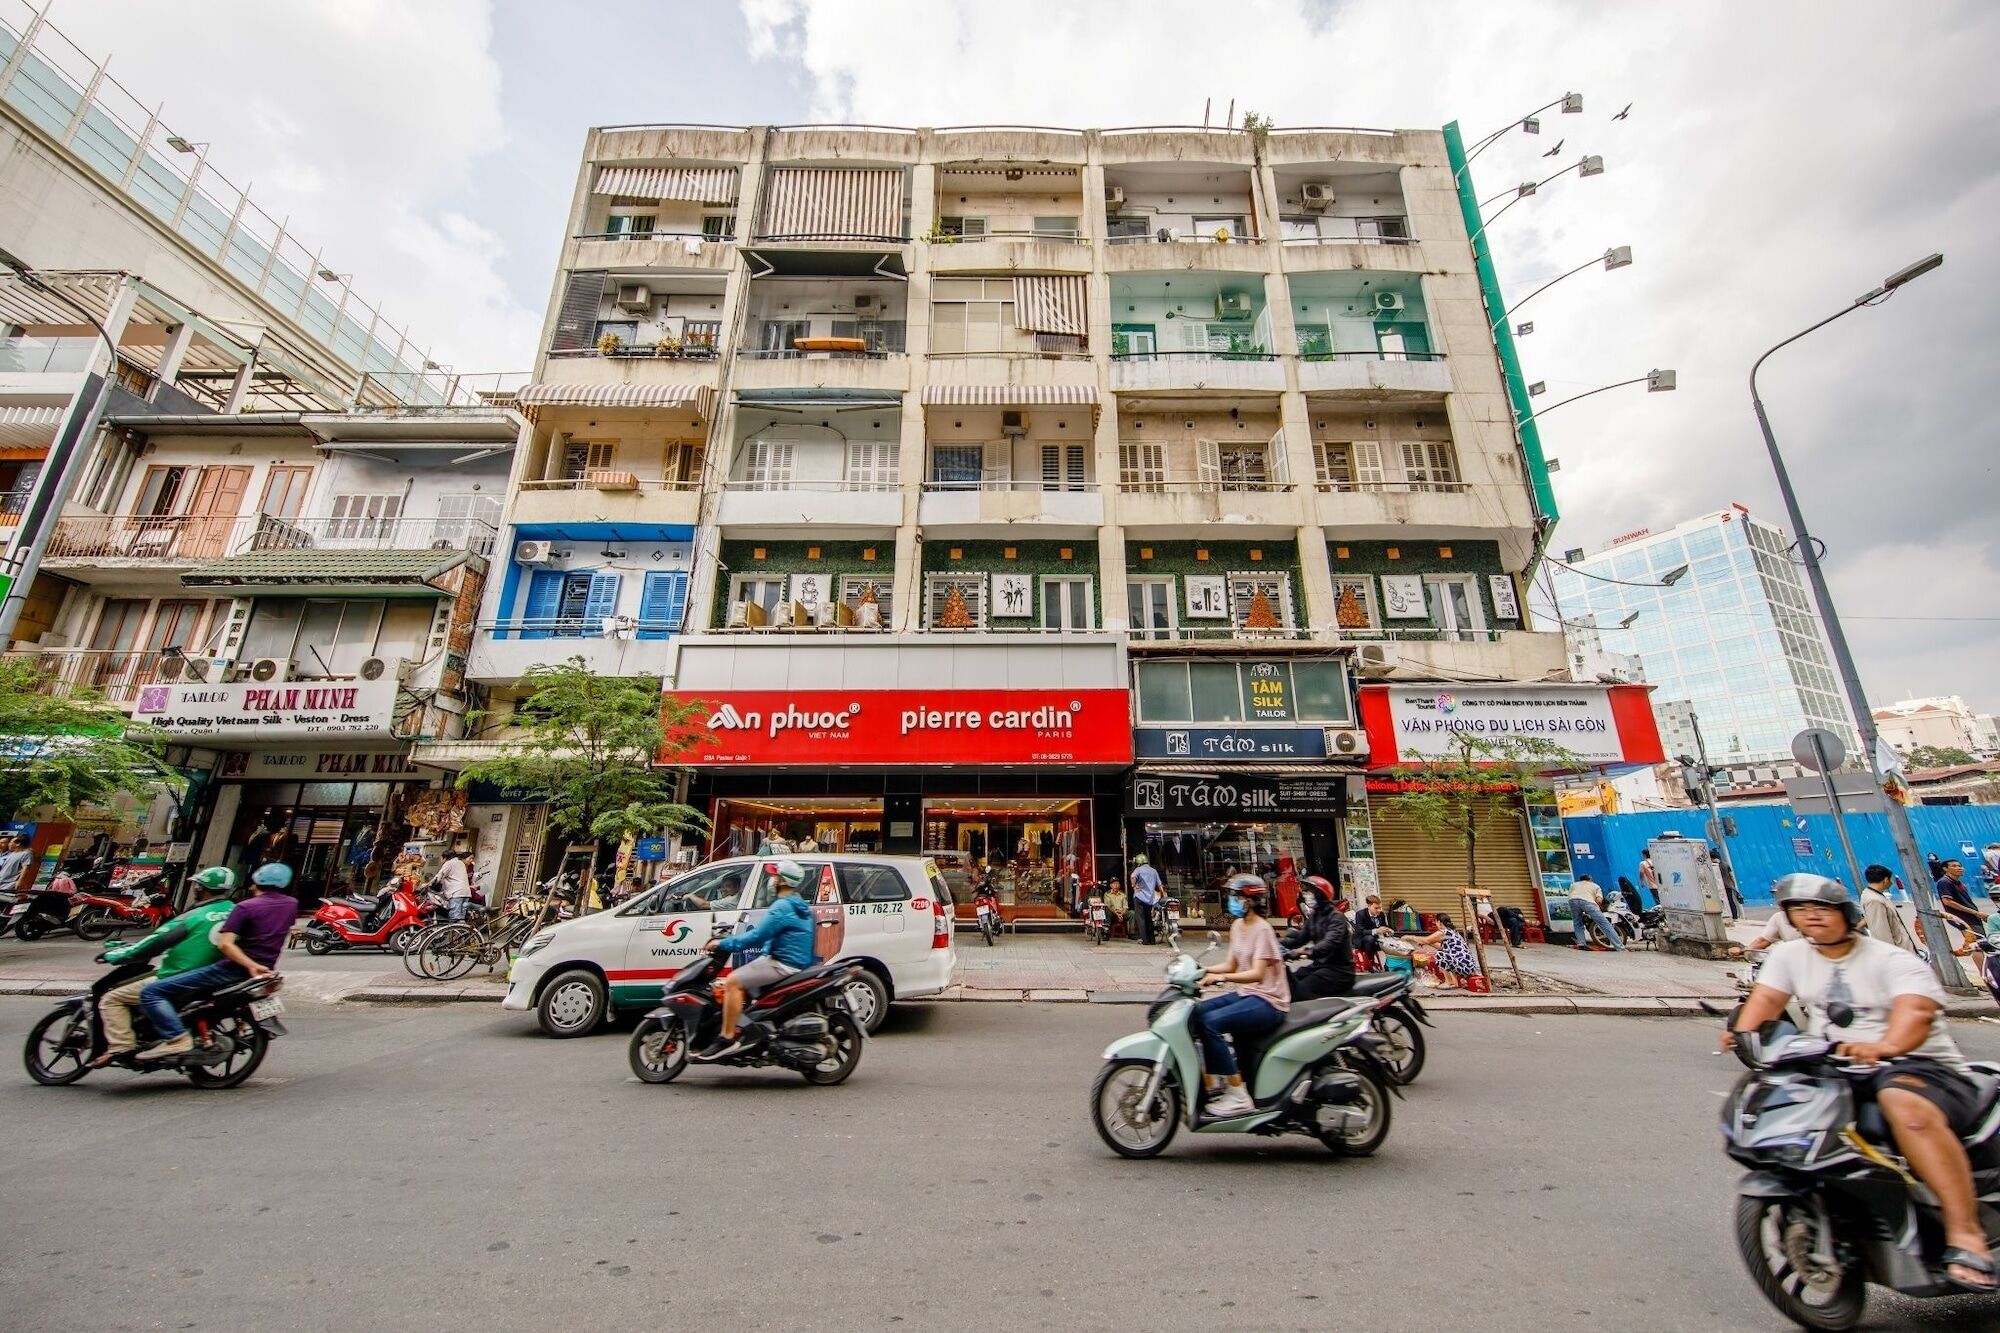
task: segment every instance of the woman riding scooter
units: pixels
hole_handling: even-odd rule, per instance
[[[1270,888],[1257,876],[1239,873],[1227,883],[1225,907],[1232,920],[1227,962],[1205,970],[1201,985],[1231,984],[1233,992],[1205,999],[1195,1006],[1189,1025],[1202,1046],[1205,1082],[1226,1085],[1207,1102],[1206,1114],[1222,1118],[1251,1114],[1256,1107],[1244,1084],[1228,1035],[1261,1035],[1281,1026],[1291,1001],[1289,981],[1274,929],[1262,913],[1269,901]]]
[[[1307,876],[1299,883],[1298,906],[1303,917],[1302,924],[1289,932],[1281,942],[1288,958],[1305,957],[1305,965],[1291,970],[1289,978],[1292,999],[1301,1001],[1351,995],[1355,981],[1351,921],[1338,909],[1334,887],[1321,876]]]

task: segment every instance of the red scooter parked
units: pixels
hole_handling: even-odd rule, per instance
[[[307,952],[319,957],[340,949],[373,947],[402,954],[419,933],[436,919],[444,903],[434,894],[419,895],[405,879],[398,879],[391,891],[382,895],[357,895],[323,901],[302,932]]]
[[[135,927],[145,933],[154,930],[171,915],[168,895],[164,892],[161,877],[154,875],[133,889],[128,896],[118,896],[124,891],[96,892],[80,886],[74,897],[72,927],[77,935],[86,940],[103,940],[122,928]]]

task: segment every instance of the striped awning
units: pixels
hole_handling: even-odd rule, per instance
[[[1014,280],[1015,326],[1023,330],[1045,333],[1084,336],[1087,332],[1086,278],[1081,275],[1048,275],[1044,276],[1017,276]]]
[[[567,406],[618,408],[691,408],[700,417],[711,418],[715,390],[708,386],[677,384],[644,384],[586,385],[542,382],[525,385],[517,394],[517,401],[522,407]]]
[[[600,170],[594,193],[598,195],[708,203],[734,203],[738,193],[738,169],[734,167],[694,168],[670,167],[607,167]]]
[[[1087,385],[1049,385],[979,384],[975,385],[930,385],[923,390],[922,401],[926,406],[1029,406],[1096,405],[1099,401],[1097,388]]]
[[[61,406],[17,405],[0,407],[0,450],[33,450],[32,454],[0,452],[0,458],[16,460],[26,457],[40,457],[53,441],[68,408]]]
[[[775,168],[771,174],[760,235],[769,238],[894,238],[902,236],[902,169],[861,168]]]

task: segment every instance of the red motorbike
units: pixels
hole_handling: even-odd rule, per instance
[[[134,927],[147,932],[154,930],[171,915],[169,897],[159,876],[153,875],[127,889],[97,892],[82,887],[74,894],[72,927],[78,936],[86,940],[102,940],[125,927]]]
[[[435,920],[444,903],[436,894],[419,895],[405,880],[399,880],[390,892],[380,895],[356,895],[323,901],[302,931],[307,952],[319,957],[346,948],[378,948],[403,954],[418,934]]]

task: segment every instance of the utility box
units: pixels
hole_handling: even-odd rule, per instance
[[[1658,837],[1646,844],[1653,864],[1660,877],[1660,900],[1665,912],[1666,946],[1670,952],[1713,959],[1727,958],[1731,942],[1725,927],[1725,896],[1719,864],[1705,842],[1679,837]]]

